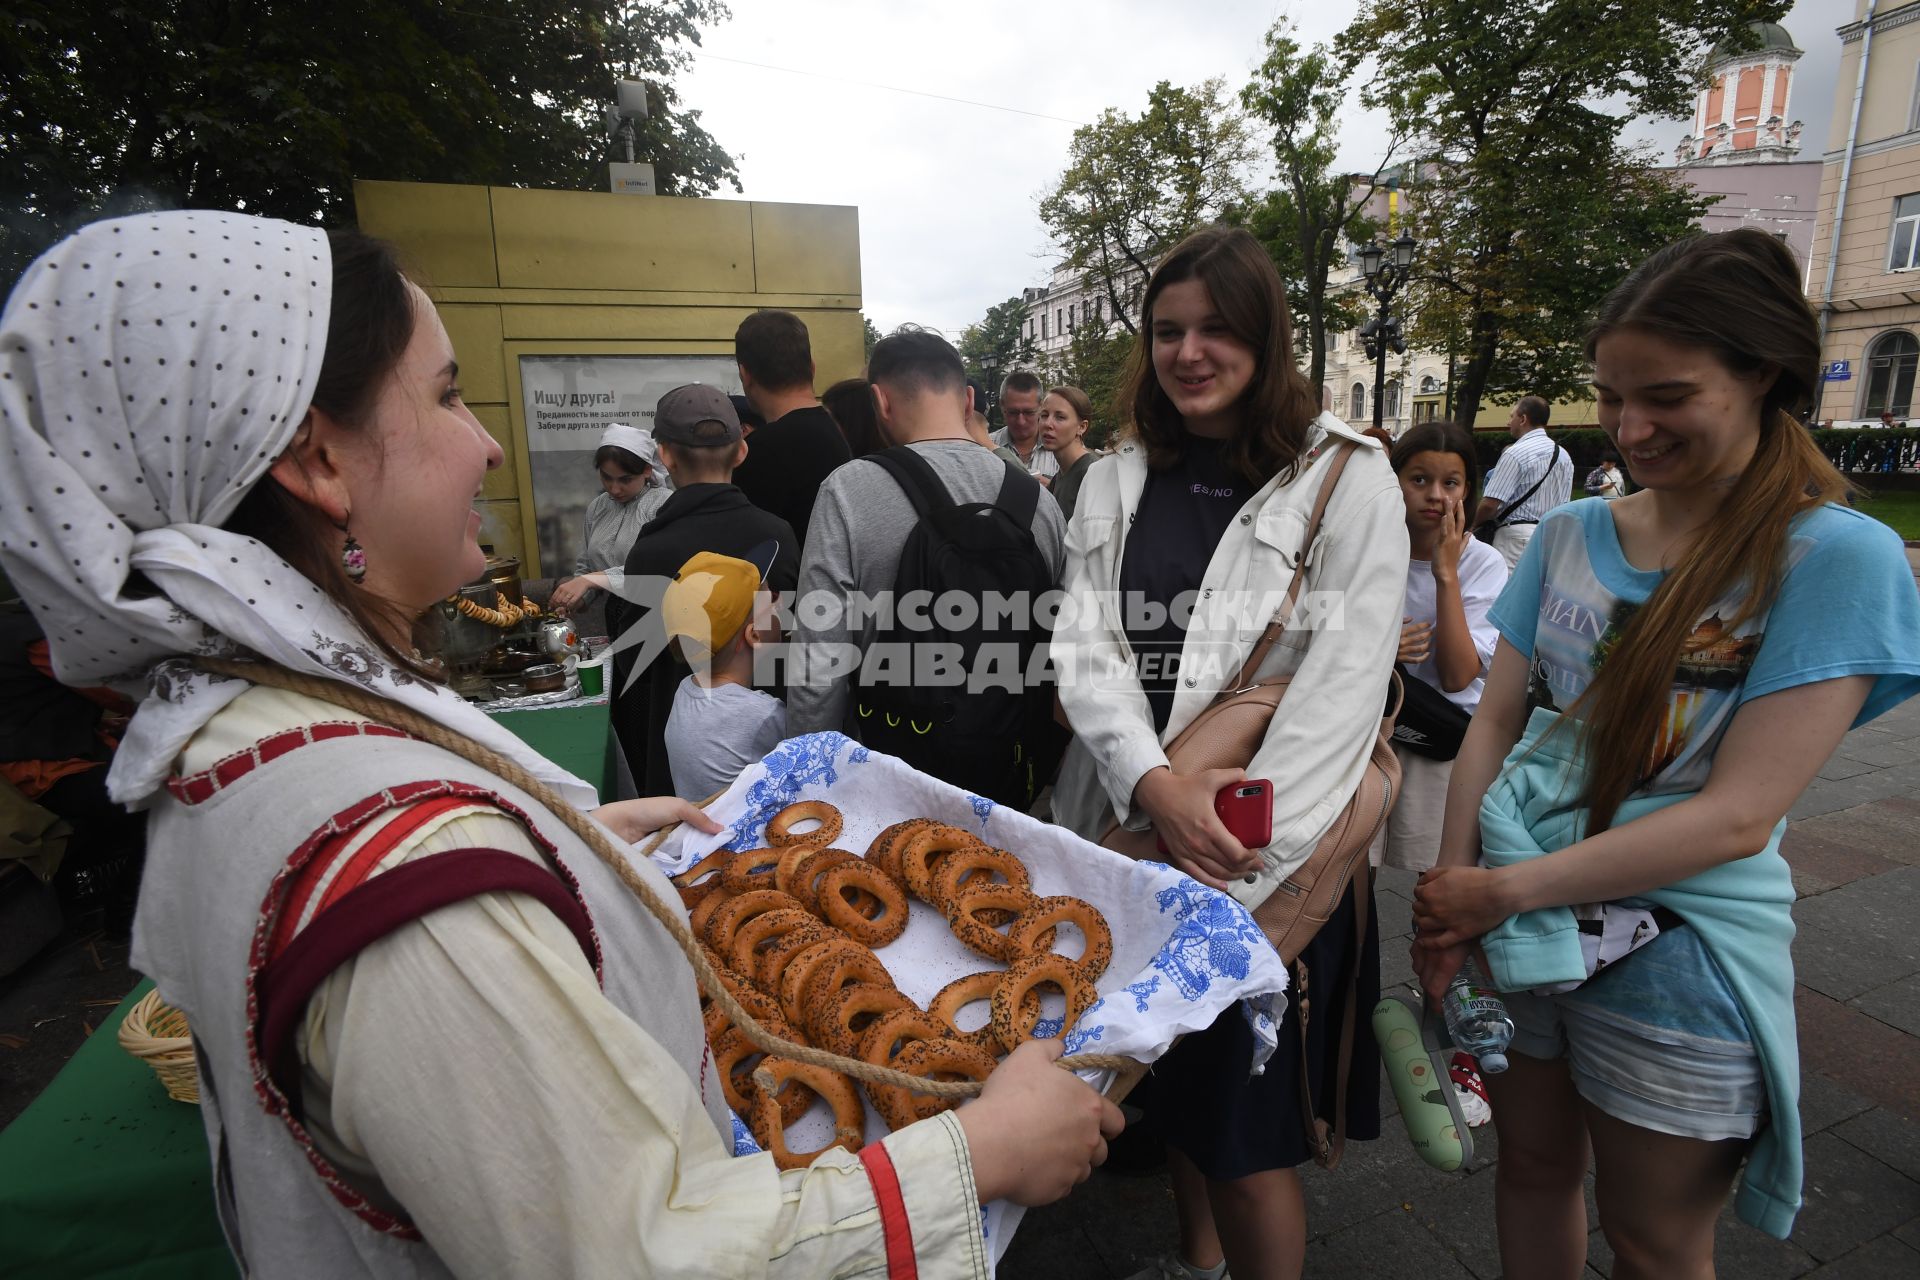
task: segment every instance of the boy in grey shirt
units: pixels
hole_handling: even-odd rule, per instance
[[[786,710],[776,697],[752,687],[755,649],[779,639],[770,596],[761,592],[764,565],[770,565],[775,548],[770,544],[747,560],[702,551],[688,560],[664,593],[661,608],[665,630],[694,670],[677,687],[666,728],[665,743],[675,794],[697,804],[726,789],[744,768],[760,760],[786,736]]]

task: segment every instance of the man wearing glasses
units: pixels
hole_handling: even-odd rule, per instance
[[[1053,453],[1039,446],[1039,409],[1043,388],[1039,378],[1031,372],[1017,371],[1008,375],[1002,384],[999,406],[1007,426],[991,434],[994,445],[1010,447],[1034,477],[1046,480],[1058,474],[1059,464]]]

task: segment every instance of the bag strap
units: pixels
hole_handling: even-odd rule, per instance
[[[1534,495],[1551,475],[1563,450],[1557,443],[1553,441],[1553,451],[1550,455],[1548,465],[1532,486],[1505,506],[1493,517],[1491,522],[1496,528],[1501,527],[1507,516]]]
[[[1296,962],[1295,968],[1301,980],[1299,1025],[1302,1057],[1300,1076],[1303,1126],[1317,1163],[1327,1169],[1335,1168],[1344,1154],[1346,1117],[1352,1061],[1356,1045],[1360,973],[1365,954],[1365,943],[1370,919],[1369,864],[1364,857],[1358,860],[1349,886],[1355,900],[1353,947],[1337,1051],[1331,1121],[1319,1115],[1309,1077],[1307,1029],[1309,1012],[1306,987],[1306,965]]]
[[[904,491],[922,522],[932,520],[938,527],[960,510],[942,481],[927,461],[907,446],[896,446],[867,455],[866,459],[882,466]],[[1001,459],[1006,473],[993,504],[1012,518],[1022,528],[1030,528],[1038,506],[1041,485],[1028,474]]]
[[[1309,567],[1307,560],[1334,490],[1350,458],[1359,446],[1352,443],[1344,443],[1326,460],[1327,471],[1315,498],[1301,546],[1293,565],[1294,573],[1283,603],[1254,645],[1238,674],[1216,697],[1217,701],[1248,685],[1274,645],[1282,636],[1303,588]]]
[[[1030,529],[1038,507],[1041,485],[1029,473],[1001,459],[1007,470],[993,504],[1013,519],[1021,529]]]
[[[866,460],[879,464],[895,480],[913,505],[920,521],[935,520],[952,512],[956,505],[930,465],[907,446],[897,446],[866,455]]]

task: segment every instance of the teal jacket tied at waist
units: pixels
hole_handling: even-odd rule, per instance
[[[1735,1206],[1739,1217],[1779,1239],[1787,1238],[1801,1203],[1802,1157],[1798,1107],[1799,1070],[1790,948],[1795,931],[1791,915],[1794,894],[1788,866],[1779,850],[1784,818],[1761,851],[1639,896],[1674,911],[1695,930],[1727,980],[1751,1030],[1766,1083],[1770,1112],[1749,1156]],[[1571,725],[1542,740],[1559,715],[1536,708],[1524,734],[1481,803],[1482,866],[1503,867],[1562,849],[1583,838],[1586,813],[1575,803],[1582,783],[1574,756],[1578,734]],[[1514,991],[1581,979],[1587,973],[1571,909],[1557,906],[1512,916],[1482,938],[1493,981],[1500,989]],[[1691,793],[1631,797],[1617,812],[1615,828],[1688,797]]]

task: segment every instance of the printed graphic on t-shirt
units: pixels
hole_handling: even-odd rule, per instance
[[[1749,619],[1730,631],[1724,619],[1737,613],[1737,599],[1721,600],[1689,635],[1669,693],[1667,708],[1642,776],[1659,791],[1690,790],[1705,784],[1717,743],[1738,706],[1740,694],[1764,637],[1765,615]],[[1641,603],[1613,596],[1593,575],[1585,541],[1577,536],[1555,538],[1549,550],[1529,685],[1529,705],[1562,712],[1570,710],[1619,643]]]
[[[1740,707],[1748,701],[1813,683],[1853,676],[1874,677],[1853,725],[1863,725],[1920,691],[1920,598],[1906,554],[1893,530],[1860,512],[1829,504],[1798,515],[1790,525],[1777,594],[1768,613],[1731,627],[1739,611],[1737,593],[1702,612],[1673,681],[1642,794],[1672,794],[1704,785],[1721,737]],[[1623,558],[1611,504],[1585,499],[1547,517],[1488,616],[1504,640],[1531,661],[1530,696],[1535,705],[1575,712],[1575,702],[1618,644],[1636,608],[1658,586],[1662,575],[1635,568]]]

